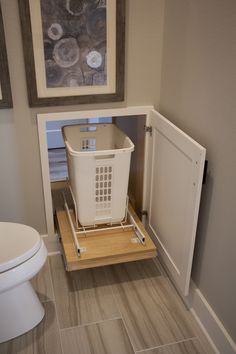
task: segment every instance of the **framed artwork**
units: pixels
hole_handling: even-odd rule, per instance
[[[12,99],[10,81],[8,65],[6,48],[4,31],[2,15],[1,6],[0,9],[0,108],[11,108],[12,106]]]
[[[21,22],[29,101],[30,107],[43,106],[120,101],[124,100],[124,59],[125,37],[125,0],[18,0]]]

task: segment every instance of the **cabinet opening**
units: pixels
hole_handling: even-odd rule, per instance
[[[73,201],[67,183],[69,177],[68,174],[68,158],[62,134],[62,127],[70,125],[86,125],[89,131],[94,128],[94,124],[105,124],[113,123],[125,133],[131,140],[134,144],[135,148],[131,155],[131,156],[128,191],[129,200],[137,215],[141,218],[143,206],[143,193],[144,171],[144,159],[145,137],[145,131],[146,115],[135,115],[131,116],[118,116],[100,117],[84,119],[62,120],[57,120],[46,122],[46,130],[48,162],[48,166],[49,172],[53,214],[55,214],[56,209],[63,208],[64,201],[63,198],[63,192],[65,193],[70,207],[73,207]]]
[[[63,145],[56,146],[46,138],[50,127],[61,134],[61,127],[70,124],[86,123],[85,134],[92,133],[97,123],[113,123],[125,133],[124,140],[128,141],[126,134],[135,146],[135,151],[132,155],[130,169],[128,194],[132,205],[135,210],[133,219],[141,217],[143,209],[148,212],[145,225],[150,235],[145,232],[150,248],[143,247],[143,241],[140,237],[139,229],[144,229],[142,223],[138,220],[139,227],[132,228],[129,238],[117,232],[115,240],[109,236],[105,241],[100,237],[94,236],[100,244],[102,239],[100,258],[98,262],[96,257],[97,249],[89,237],[80,238],[81,243],[85,242],[84,246],[75,247],[72,240],[68,254],[72,251],[74,259],[70,263],[71,270],[83,267],[97,266],[153,257],[157,254],[155,244],[159,251],[159,256],[177,286],[184,295],[188,293],[197,222],[206,149],[151,107],[128,107],[119,109],[43,114],[38,115],[38,126],[46,216],[49,236],[55,235],[55,229],[53,218],[56,208],[65,206],[61,191],[65,186],[67,175],[65,167],[68,156],[64,153],[64,160],[57,163],[65,169],[60,178],[53,178],[50,163],[49,155],[52,149],[64,149]],[[111,184],[116,180],[123,177],[122,167],[119,174],[113,179],[113,173],[112,166],[103,165],[97,171],[98,184],[96,192],[97,203],[109,201],[110,192],[105,191],[108,187],[103,183],[106,175],[111,175]],[[59,219],[57,208],[57,217],[58,225],[63,218],[63,224],[59,230],[64,230],[67,238],[69,231],[70,223],[74,224],[78,219],[75,211],[65,208],[68,212],[67,218],[63,209]],[[83,146],[91,151],[87,153],[92,155],[97,142],[87,138]],[[115,157],[117,151],[111,149],[109,154],[105,151],[106,160],[111,164]],[[76,250],[80,252],[81,247],[91,248],[81,256],[79,265]],[[133,238],[138,238],[141,244],[132,242]],[[64,193],[69,194],[67,202],[72,196],[68,190]],[[87,192],[83,188],[85,199],[86,204]],[[102,233],[105,238],[103,229],[94,231]],[[116,239],[121,236],[123,241],[121,243]],[[94,181],[89,188],[94,190]],[[70,214],[75,218],[69,222]],[[126,198],[127,181],[124,194]],[[95,156],[102,152],[95,151]],[[82,228],[80,234],[86,231]],[[97,158],[96,163],[102,162]],[[156,241],[153,245],[151,238]],[[119,188],[112,188],[117,192]],[[101,211],[103,217],[105,209]],[[75,235],[74,242],[78,241]],[[72,205],[73,199],[68,204]],[[90,252],[93,248],[95,253]],[[122,148],[119,153],[123,153]],[[111,221],[109,225],[113,226]]]

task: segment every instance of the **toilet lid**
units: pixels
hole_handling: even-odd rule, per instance
[[[31,227],[21,224],[12,223],[4,222],[0,222],[0,272],[3,272],[20,264],[24,262],[33,256],[37,252],[41,245],[41,239],[39,233]]]

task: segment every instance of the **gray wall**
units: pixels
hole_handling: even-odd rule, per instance
[[[26,223],[34,227],[42,234],[46,233],[41,173],[36,120],[36,113],[62,111],[79,110],[125,106],[130,105],[151,105],[159,96],[160,80],[162,37],[164,0],[148,0],[148,7],[145,0],[127,0],[126,35],[126,67],[125,102],[113,104],[93,105],[84,105],[69,107],[62,107],[31,109],[28,106],[20,24],[18,12],[17,0],[1,0],[7,47],[14,108],[0,111],[0,164],[1,168],[0,179],[0,220]]]
[[[192,277],[197,286],[206,298],[232,337],[236,342],[236,278],[235,274],[236,266],[236,259],[235,255],[236,247],[236,149],[236,0],[166,0],[165,5],[163,59],[160,106],[160,111],[181,128],[189,134],[206,148],[209,161],[209,170],[207,183],[203,190]]]

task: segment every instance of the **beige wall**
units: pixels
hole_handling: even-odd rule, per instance
[[[1,0],[5,30],[14,107],[14,109],[0,111],[0,161],[1,165],[0,182],[0,220],[26,223],[38,229],[41,234],[46,233],[40,163],[36,119],[36,113],[73,110],[94,109],[104,107],[117,107],[129,105],[148,105],[159,99],[162,37],[164,0],[148,0],[148,7],[146,0],[127,0],[126,35],[126,69],[125,102],[113,104],[93,105],[85,105],[69,107],[61,107],[34,109],[29,109],[27,98],[25,75],[20,27],[17,0]]]
[[[14,109],[0,111],[0,220],[26,223],[33,226],[42,233],[46,233],[36,119],[36,113],[106,107],[115,107],[133,105],[159,104],[160,86],[161,58],[163,62],[160,111],[173,121],[207,148],[207,156],[209,160],[209,172],[207,184],[204,188],[202,201],[193,271],[193,278],[231,335],[236,341],[236,320],[235,316],[236,280],[235,274],[236,264],[235,252],[236,248],[235,226],[236,194],[236,162],[235,158],[236,144],[236,101],[235,97],[236,87],[235,67],[236,49],[235,35],[236,27],[236,0],[166,0],[163,57],[161,57],[163,21],[163,8],[164,0],[127,0],[126,57],[126,101],[122,103],[99,105],[29,109],[27,97],[17,0],[1,0],[5,27]]]
[[[209,161],[209,170],[207,184],[203,187],[203,191],[192,277],[195,282],[235,341],[236,339],[236,278],[235,274],[236,266],[236,185],[236,86],[236,0],[166,0],[165,5],[163,61],[160,106],[160,111],[199,142],[207,148],[207,157]]]

